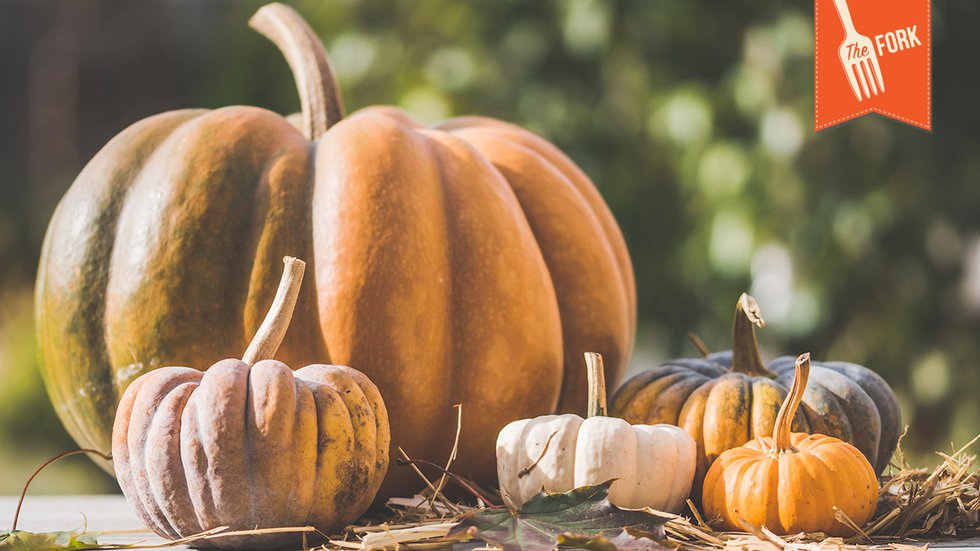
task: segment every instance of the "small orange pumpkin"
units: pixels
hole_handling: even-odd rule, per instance
[[[705,478],[702,500],[705,511],[714,526],[719,529],[740,530],[746,525],[758,527],[765,526],[776,533],[821,532],[836,536],[851,535],[855,530],[836,519],[835,507],[842,512],[859,527],[867,522],[875,511],[878,495],[878,483],[874,469],[862,453],[854,446],[836,438],[818,434],[790,433],[790,427],[805,390],[809,374],[810,357],[808,353],[798,357],[795,364],[795,379],[789,394],[780,409],[775,424],[772,438],[763,437],[724,452],[712,465]]]

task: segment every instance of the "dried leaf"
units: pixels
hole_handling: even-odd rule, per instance
[[[667,545],[656,540],[656,535],[632,528],[628,528],[621,531],[617,536],[610,538],[601,535],[591,536],[567,532],[559,535],[557,539],[558,548],[566,548],[583,549],[593,551],[613,551],[624,550],[647,551],[673,551],[674,547]]]
[[[596,540],[594,549],[604,549],[603,544],[611,544],[611,540],[621,536],[626,529],[642,534],[641,538],[656,541],[665,539],[664,525],[669,518],[644,510],[630,510],[617,507],[608,501],[608,493],[612,480],[599,485],[580,487],[565,493],[550,494],[543,492],[532,498],[518,512],[505,508],[491,508],[475,512],[463,518],[450,535],[466,533],[470,536],[509,551],[514,550],[555,548],[559,543],[559,536],[568,533],[573,537],[592,538],[600,535],[604,541]],[[628,536],[634,540],[640,538],[633,536]]]
[[[14,531],[0,531],[0,551],[56,551],[102,549],[107,548],[97,542],[97,534],[85,533],[74,531],[36,533],[19,530]],[[116,546],[120,548],[125,546]]]

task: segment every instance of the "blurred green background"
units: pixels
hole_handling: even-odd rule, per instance
[[[867,364],[894,385],[911,429],[905,443],[910,456],[925,465],[937,462],[933,451],[966,442],[980,430],[980,113],[977,99],[980,2],[952,1],[934,5],[934,135],[874,116],[817,134],[813,133],[812,3],[760,1],[424,1],[313,0],[293,3],[324,39],[339,76],[348,110],[379,103],[398,104],[427,123],[458,114],[479,113],[515,122],[542,134],[567,152],[593,179],[619,220],[632,254],[638,287],[640,324],[633,371],[670,357],[695,355],[684,335],[693,329],[714,349],[727,348],[734,302],[744,289],[756,295],[770,324],[761,336],[766,356],[810,350],[817,357]],[[37,463],[72,446],[46,398],[34,355],[32,296],[38,253],[49,217],[57,202],[87,160],[116,133],[141,118],[173,108],[253,104],[286,113],[299,109],[288,67],[272,45],[245,26],[260,1],[0,1],[0,476],[0,494],[15,493]],[[114,490],[115,483],[85,459],[73,459],[53,469],[36,482],[37,492],[98,492]]]

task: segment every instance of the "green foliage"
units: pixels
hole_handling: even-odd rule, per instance
[[[622,543],[623,548],[665,549],[666,545],[648,546],[648,542],[663,540],[666,518],[645,510],[623,510],[609,502],[608,493],[612,480],[599,485],[580,487],[564,493],[541,493],[527,502],[517,512],[506,508],[491,508],[478,511],[463,519],[449,535],[467,535],[508,551],[527,549],[550,549],[559,544],[598,550],[614,548]]]

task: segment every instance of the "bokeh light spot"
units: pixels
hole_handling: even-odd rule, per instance
[[[730,208],[719,211],[715,216],[713,221],[709,247],[709,255],[712,265],[720,271],[732,275],[744,274],[748,269],[750,264],[754,239],[754,225],[750,217],[742,210]]]
[[[567,7],[563,29],[563,35],[566,43],[572,51],[582,54],[594,53],[603,50],[608,43],[611,15],[606,4],[593,0],[573,0],[566,3]]]
[[[710,106],[701,95],[690,91],[683,91],[674,94],[658,109],[654,112],[649,122],[650,129],[654,134],[665,138],[679,145],[683,146],[705,141],[710,137],[712,130],[712,114]]]
[[[950,386],[950,372],[947,360],[942,352],[934,351],[919,359],[911,369],[912,392],[916,400],[921,403],[930,404],[938,402],[948,394]]]
[[[781,323],[786,320],[790,311],[793,294],[794,277],[792,260],[788,249],[780,243],[767,243],[757,249],[752,258],[751,267],[752,282],[751,293],[760,303],[764,305],[765,318],[770,322]]]
[[[748,160],[743,150],[729,143],[712,144],[701,156],[698,169],[698,185],[708,198],[719,199],[735,196],[742,192],[750,175],[751,168]]]
[[[873,225],[869,215],[861,208],[853,204],[841,204],[834,216],[832,228],[835,238],[842,249],[852,257],[856,257],[865,249],[873,230]]]
[[[350,32],[339,35],[331,44],[329,50],[333,68],[338,78],[345,84],[355,84],[363,79],[367,75],[373,64],[377,53],[375,45],[376,41],[372,38],[356,32]]]
[[[437,91],[427,87],[418,87],[411,90],[401,98],[400,106],[421,122],[430,123],[444,119],[451,116],[451,107],[448,101]]]
[[[763,146],[773,157],[781,159],[790,159],[798,153],[803,143],[804,137],[803,125],[798,116],[793,110],[786,108],[775,108],[767,111],[761,120],[760,136]]]
[[[471,83],[475,73],[475,64],[470,54],[465,50],[458,48],[443,48],[433,53],[429,58],[425,67],[425,73],[429,81],[442,89],[452,91],[462,89]]]

